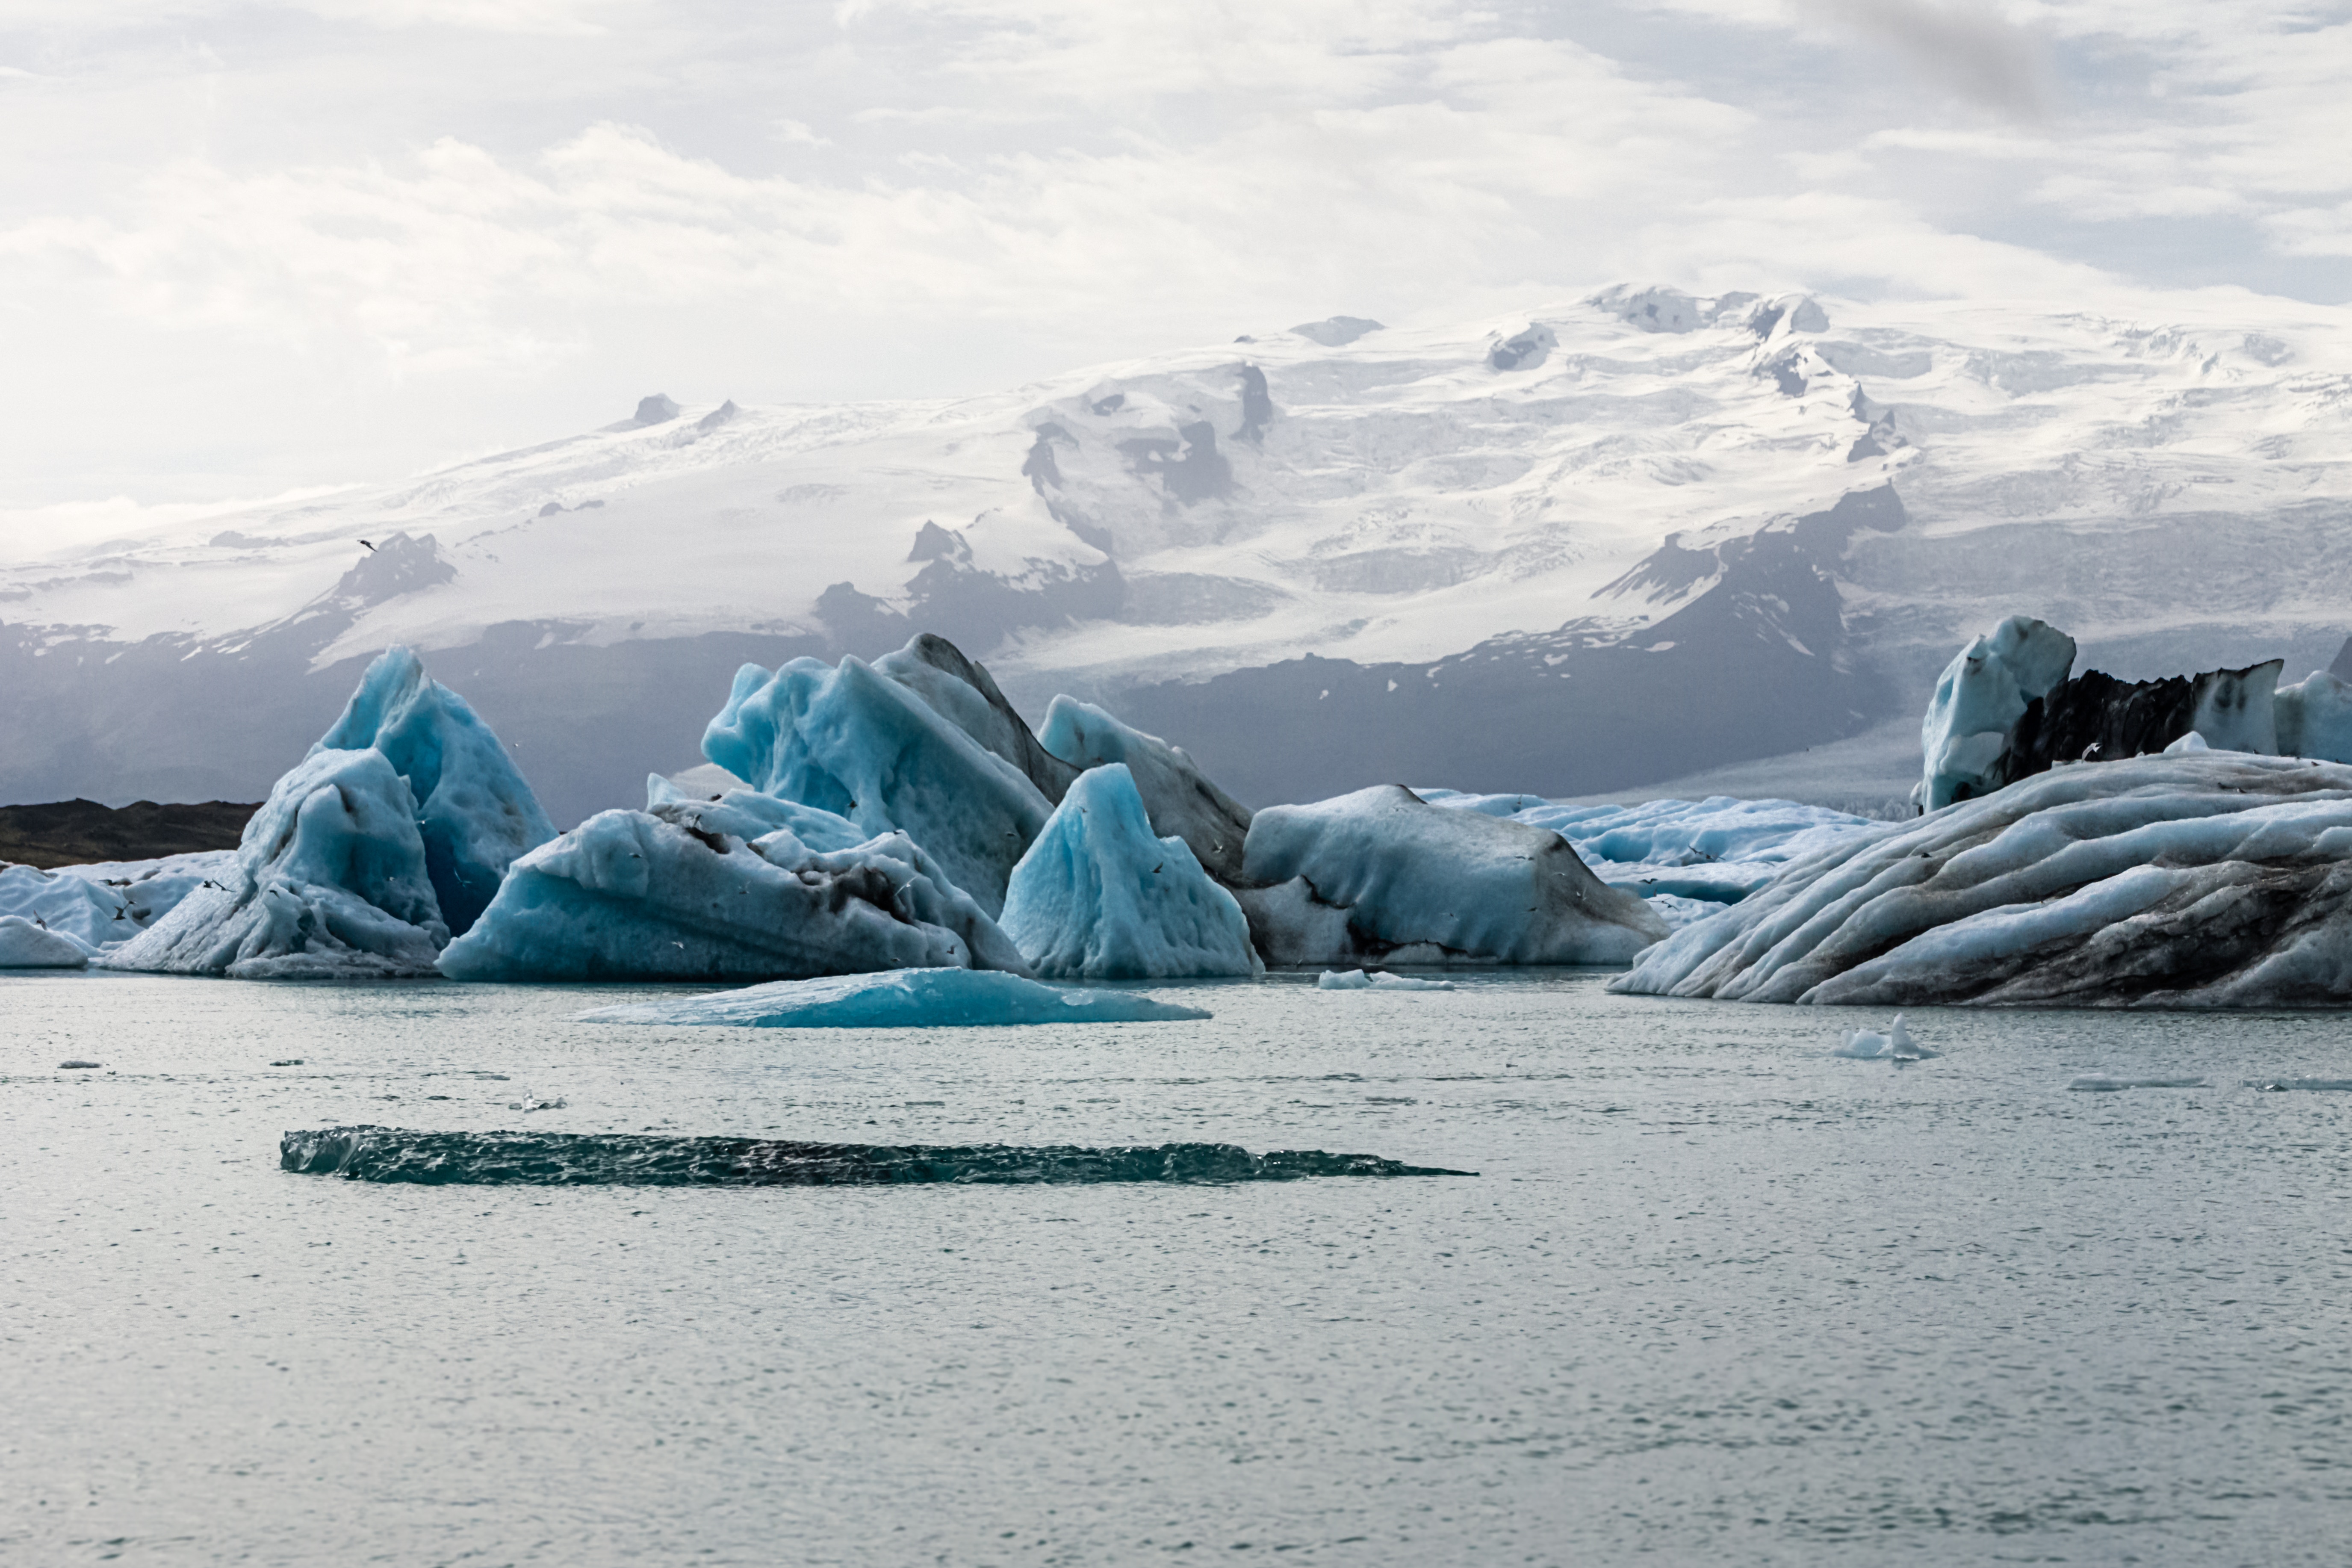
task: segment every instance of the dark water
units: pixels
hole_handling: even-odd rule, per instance
[[[10,1563],[1105,1563],[1219,1556],[1358,1563],[2347,1563],[2352,1553],[2352,1093],[2263,1091],[2244,1082],[2352,1078],[2352,1019],[1912,1013],[1912,1033],[1944,1058],[1902,1068],[1824,1056],[1852,1016],[1608,996],[1594,977],[1475,978],[1455,994],[1318,993],[1294,981],[1187,989],[1213,1022],[919,1032],[677,1030],[569,1023],[571,1012],[632,993],[520,987],[271,985],[58,974],[0,979],[0,1559]],[[353,1125],[918,1145],[1124,1146],[1185,1142],[1356,1152],[1481,1173],[1474,1179],[727,1188],[381,1184],[281,1172],[281,1132]],[[2069,1092],[2092,1076],[2204,1079],[2215,1088]]]

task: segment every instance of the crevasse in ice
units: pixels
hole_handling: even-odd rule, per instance
[[[1612,988],[1634,993],[1752,1001],[1916,1005],[1941,1003],[2196,1007],[2340,1005],[2352,1001],[2352,767],[2305,759],[2211,751],[2058,767],[1916,820],[1872,827],[1790,868],[1765,889],[1646,952]]]
[[[1194,1020],[1209,1018],[1209,1013],[1126,991],[1099,991],[1057,987],[1008,973],[932,968],[767,984],[714,994],[599,1008],[578,1016],[584,1021],[635,1024],[786,1027],[849,1027],[892,1028]]]
[[[604,812],[517,861],[481,921],[441,956],[441,973],[460,980],[772,979],[925,966],[1024,969],[1018,949],[928,854],[899,832],[866,837],[856,826],[828,812],[751,791],[732,791],[717,802],[688,801],[657,777],[649,781],[649,810]]]
[[[1083,769],[1120,763],[1128,768],[1156,835],[1181,837],[1208,874],[1231,887],[1243,881],[1243,852],[1252,814],[1206,777],[1182,749],[1130,727],[1101,709],[1058,694],[1048,706],[1040,738],[1048,752]]]
[[[148,930],[100,958],[100,966],[255,979],[427,975],[447,935],[427,869],[413,793],[383,753],[373,749],[316,751],[281,778],[245,829],[233,869],[212,887],[199,886]]]
[[[913,690],[851,656],[834,668],[812,658],[794,659],[772,672],[752,664],[740,669],[726,704],[707,728],[702,747],[708,759],[772,795],[837,814],[875,836],[898,830],[920,845],[992,918],[1001,910],[1010,873],[1050,814],[1051,805],[1026,773],[985,747]]]
[[[1255,814],[1244,846],[1244,873],[1255,887],[1239,894],[1258,948],[1270,963],[1356,966],[1373,960],[1404,963],[1480,961],[1523,964],[1622,963],[1668,933],[1664,923],[1636,897],[1601,884],[1559,834],[1518,822],[1430,805],[1404,787],[1384,784],[1311,805],[1269,807]]]
[[[1252,947],[1248,923],[1233,895],[1204,873],[1183,837],[1156,836],[1128,766],[1113,762],[1079,774],[1013,874],[1001,924],[1038,974],[1063,978],[1140,979],[1248,975],[1263,970]]]
[[[374,748],[407,783],[416,803],[418,826],[442,917],[453,933],[466,932],[494,895],[508,866],[517,856],[554,837],[556,830],[498,739],[460,696],[429,677],[415,653],[395,646],[372,662],[339,719],[312,748],[313,752]]]

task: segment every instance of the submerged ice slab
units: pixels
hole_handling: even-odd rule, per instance
[[[677,1026],[887,1028],[1205,1020],[1210,1013],[1129,992],[1061,988],[1005,973],[938,968],[909,968],[891,972],[767,984],[712,994],[594,1009],[579,1015],[580,1021]]]
[[[517,857],[555,837],[555,829],[497,737],[459,695],[430,678],[418,656],[403,646],[386,649],[368,668],[337,721],[312,749],[313,753],[373,748],[382,753],[411,789],[426,865],[442,919],[453,934],[467,931],[495,894],[508,867]]]
[[[668,799],[658,784],[651,812],[607,811],[517,860],[476,929],[448,945],[439,967],[450,978],[478,981],[654,979],[751,981],[940,965],[1025,969],[1019,952],[988,916],[903,834],[887,833],[837,847],[858,830],[839,816],[747,791],[731,792],[717,803]]]
[[[2352,1001],[2352,766],[2217,751],[2059,768],[1908,823],[1881,825],[1795,867],[1758,894],[1648,952],[1611,988],[1624,992],[1734,1000],[1910,1005],[1935,1004],[2217,1007],[2338,1006]]]
[[[1258,1155],[1231,1144],[1181,1143],[1133,1147],[969,1145],[954,1146],[837,1144],[743,1138],[517,1132],[438,1132],[357,1126],[283,1133],[280,1141],[281,1170],[361,1181],[432,1184],[573,1185],[808,1186],[949,1184],[1209,1184],[1345,1176],[1383,1177],[1469,1175],[1475,1173],[1412,1165],[1370,1155],[1286,1150]]]
[[[1559,834],[1523,823],[1430,805],[1402,786],[1386,784],[1312,805],[1270,807],[1255,815],[1245,845],[1245,874],[1256,888],[1240,896],[1259,949],[1270,963],[1360,966],[1369,960],[1404,963],[1479,961],[1519,964],[1620,963],[1668,934],[1667,926],[1636,897],[1601,884]]]
[[[1073,979],[1160,979],[1251,975],[1262,972],[1242,910],[1233,895],[1205,874],[1183,837],[1158,837],[1127,764],[1113,763],[1080,773],[1012,875],[1001,925],[1037,974]]]
[[[62,934],[44,928],[32,920],[16,915],[0,915],[0,969],[81,968],[87,964],[90,953],[84,945]]]
[[[1253,815],[1205,776],[1182,749],[1130,727],[1102,709],[1058,695],[1048,707],[1041,738],[1047,750],[1084,769],[1124,763],[1142,800],[1154,835],[1181,837],[1210,876],[1231,887],[1244,881],[1244,847]]]

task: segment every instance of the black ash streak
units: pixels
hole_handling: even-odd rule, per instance
[[[948,1146],[839,1144],[740,1138],[502,1131],[475,1133],[357,1126],[289,1131],[281,1135],[281,1169],[362,1181],[435,1184],[565,1185],[818,1186],[929,1184],[1009,1184],[1136,1183],[1217,1184],[1329,1176],[1444,1176],[1475,1173],[1411,1165],[1366,1154],[1282,1150],[1259,1156],[1230,1144],[1185,1143],[1129,1147],[971,1145]]]

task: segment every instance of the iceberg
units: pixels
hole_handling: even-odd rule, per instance
[[[67,870],[43,871],[27,865],[0,865],[0,916],[20,918],[34,929],[69,937],[86,955],[124,941],[140,930],[126,902],[111,889]]]
[[[979,744],[1020,770],[1049,802],[1058,803],[1079,769],[1042,743],[1002,692],[987,670],[944,638],[926,632],[914,637],[903,647],[875,661],[873,669],[906,688]]]
[[[1669,932],[1640,899],[1600,883],[1559,833],[1514,821],[1430,805],[1404,787],[1384,784],[1312,805],[1267,807],[1255,815],[1244,846],[1244,874],[1253,887],[1239,895],[1259,950],[1270,963],[1359,967],[1369,962],[1426,963],[1468,961],[1523,964],[1621,963]]]
[[[100,897],[119,905],[125,919],[120,922],[110,921],[110,942],[125,941],[172,911],[185,896],[208,882],[223,882],[235,872],[236,850],[210,850],[181,853],[145,860],[89,863],[57,868],[57,875],[79,879],[100,890]]]
[[[440,973],[459,981],[762,980],[935,966],[1025,970],[1020,952],[989,916],[903,833],[868,835],[838,816],[751,791],[731,791],[716,802],[688,801],[659,777],[650,780],[648,811],[607,810],[516,861],[480,921],[440,955]]]
[[[1862,1030],[1853,1031],[1839,1047],[1830,1052],[1832,1056],[1853,1059],[1914,1061],[1938,1057],[1940,1053],[1919,1047],[1909,1034],[1899,1014],[1887,1033]]]
[[[1541,802],[1511,813],[1511,820],[1559,832],[1602,882],[1649,900],[1668,898],[1734,904],[1773,879],[1786,866],[1860,830],[1878,826],[1870,819],[1823,807],[1782,800],[1712,796],[1697,802],[1664,799],[1626,805],[1575,805]]]
[[[1205,874],[1183,837],[1157,837],[1129,770],[1124,763],[1108,763],[1079,774],[1013,874],[1000,924],[1037,974],[1071,979],[1159,979],[1253,975],[1264,971],[1252,944],[1248,922],[1234,896]]]
[[[87,945],[39,924],[34,920],[13,914],[0,916],[0,969],[84,968],[90,955]]]
[[[1335,991],[1372,990],[1413,991],[1452,991],[1456,988],[1452,982],[1402,976],[1382,973],[1369,973],[1360,969],[1343,972],[1326,971],[1318,977],[1318,989]]]
[[[1009,973],[962,969],[918,968],[882,973],[773,983],[702,996],[604,1007],[579,1014],[580,1021],[672,1026],[892,1028],[1202,1020],[1211,1014],[1129,992],[1061,988]]]
[[[2173,1007],[2340,1006],[2352,1000],[2352,766],[2210,750],[2053,769],[1920,818],[1860,832],[1790,868],[1769,887],[1649,951],[1611,989],[1629,993],[1763,1002],[1900,1005],[1943,1004]]]
[[[870,836],[902,832],[937,859],[950,879],[992,919],[1001,911],[1011,872],[1051,814],[1051,803],[1027,774],[939,712],[924,697],[852,656],[832,668],[810,658],[793,660],[772,672],[748,663],[739,670],[726,705],[707,728],[702,748],[708,759],[771,795],[822,809],[855,822]]]
[[[1048,751],[1087,770],[1115,763],[1126,765],[1143,801],[1154,835],[1181,837],[1203,869],[1227,887],[1244,884],[1244,847],[1253,815],[1206,777],[1181,749],[1129,726],[1102,709],[1058,695],[1047,707],[1042,739]]]
[[[1990,636],[1977,637],[1954,658],[1938,680],[1921,729],[1925,774],[1913,798],[1927,811],[1998,789],[2010,780],[2001,768],[2018,725],[2031,704],[2039,702],[2068,678],[2077,648],[2074,640],[2041,621],[2022,616],[2003,620]]]
[[[100,967],[247,978],[327,978],[427,976],[447,936],[427,868],[413,793],[383,752],[373,749],[316,751],[280,779],[246,827],[232,871],[210,887],[199,886],[148,930],[102,955]]]
[[[418,656],[405,647],[393,647],[371,664],[337,721],[312,748],[312,753],[373,748],[383,754],[412,790],[427,868],[443,920],[452,933],[465,933],[488,906],[513,858],[555,837],[555,828],[499,741],[461,697],[428,676]]]
[[[2273,726],[2279,753],[2340,763],[2352,763],[2352,687],[2326,671],[2315,671],[2298,685],[2278,688],[2274,694]]]

